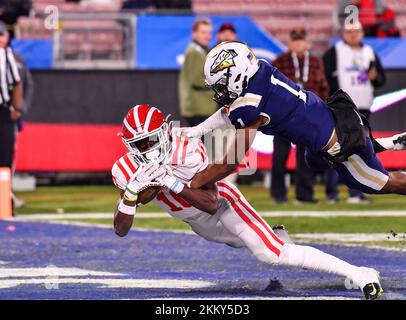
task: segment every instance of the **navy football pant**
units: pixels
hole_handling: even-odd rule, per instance
[[[337,172],[341,181],[351,188],[370,194],[378,193],[385,185],[389,179],[389,175],[376,155],[371,141],[369,137],[366,137],[366,147],[363,151],[349,157],[348,160],[342,163],[337,163],[331,164],[320,155],[310,152],[307,148],[305,155],[307,164],[312,168],[320,170],[325,170],[333,167]]]

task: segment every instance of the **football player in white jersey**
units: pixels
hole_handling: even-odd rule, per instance
[[[205,169],[208,165],[206,150],[201,140],[173,134],[163,114],[156,108],[143,103],[131,109],[126,116],[123,123],[122,140],[130,152],[117,160],[112,169],[113,180],[120,193],[121,198],[114,215],[114,230],[120,236],[125,236],[131,228],[137,208],[140,204],[152,200],[172,216],[188,223],[194,232],[209,241],[223,243],[235,248],[246,247],[261,261],[271,264],[278,264],[304,268],[322,272],[326,272],[350,278],[364,293],[367,299],[375,299],[382,294],[378,272],[374,269],[352,265],[336,257],[309,246],[297,245],[280,239],[249,203],[235,185],[223,180],[199,189],[191,189],[188,185],[195,175]],[[145,199],[141,199],[144,192],[149,192]]]

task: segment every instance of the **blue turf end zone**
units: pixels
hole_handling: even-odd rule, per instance
[[[212,243],[191,234],[134,230],[125,238],[118,238],[111,228],[104,228],[33,222],[2,222],[0,224],[0,299],[132,299],[171,298],[259,298],[294,297],[332,297],[361,298],[360,290],[347,290],[341,277],[284,267],[267,265],[256,260],[247,249],[234,249],[225,245]],[[331,245],[319,245],[315,247],[344,259],[353,264],[374,267],[380,271],[386,299],[406,299],[406,251],[400,251]],[[49,277],[35,273],[51,265],[61,268],[73,268],[73,274],[57,275],[58,288],[49,286]],[[107,275],[86,275],[74,274],[78,270],[107,272]],[[143,286],[145,280],[153,286]],[[179,281],[175,285],[167,279]],[[190,286],[182,287],[187,282]]]

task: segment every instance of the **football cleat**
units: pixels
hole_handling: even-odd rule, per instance
[[[398,150],[396,151],[402,150],[406,150],[406,133],[402,133],[402,134],[397,135],[395,140],[393,140],[394,146],[394,150]]]
[[[378,299],[382,295],[383,291],[380,283],[379,276],[379,272],[375,269],[364,267],[360,267],[358,276],[354,282],[357,283],[364,295],[367,300],[373,300]]]
[[[375,300],[379,298],[382,295],[383,291],[383,290],[379,283],[370,283],[366,285],[365,285],[362,291],[363,291],[364,294],[366,299],[369,300]]]

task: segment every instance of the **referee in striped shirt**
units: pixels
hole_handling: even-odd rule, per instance
[[[17,64],[12,49],[8,46],[9,42],[9,34],[7,30],[6,25],[0,22],[0,167],[8,167],[11,169],[13,164],[16,127],[16,122],[22,117],[22,87]]]

